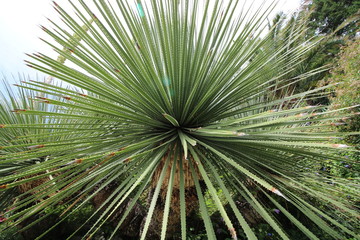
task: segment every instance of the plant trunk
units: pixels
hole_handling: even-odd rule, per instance
[[[174,161],[176,161],[176,174],[175,172],[170,208],[167,229],[167,238],[172,238],[181,232],[180,213],[180,170],[179,159],[172,158],[166,170],[165,177],[163,181],[158,199],[155,208],[147,235],[147,239],[157,239],[160,237],[161,233],[166,197],[171,175],[171,169]],[[184,178],[186,209],[186,216],[188,216],[196,210],[198,209],[198,198],[189,162],[192,161],[192,164],[195,168],[195,170],[201,183],[200,174],[193,159],[190,156],[189,160],[182,159]],[[148,204],[150,204],[156,187],[168,156],[167,153],[162,159],[152,178],[150,189],[148,196]],[[142,226],[144,224],[147,218],[144,218]]]

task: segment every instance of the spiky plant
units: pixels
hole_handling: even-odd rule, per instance
[[[231,237],[237,240],[237,234],[243,231],[249,240],[257,237],[233,198],[239,195],[282,239],[289,239],[287,232],[270,208],[275,206],[303,234],[313,240],[325,232],[338,239],[356,235],[356,226],[347,224],[345,219],[359,216],[349,203],[337,195],[336,187],[329,192],[316,192],[310,183],[314,177],[304,170],[305,165],[334,158],[339,149],[347,146],[333,142],[332,138],[340,135],[327,129],[332,122],[347,116],[340,114],[334,117],[321,106],[306,106],[306,100],[317,96],[315,90],[278,99],[272,98],[275,85],[285,87],[293,81],[308,77],[311,73],[292,79],[284,78],[316,43],[307,42],[289,49],[287,44],[270,52],[268,46],[273,37],[263,35],[264,23],[273,5],[252,12],[243,7],[242,1],[162,1],[158,0],[140,1],[94,1],[96,6],[91,8],[82,0],[72,4],[77,17],[70,15],[54,2],[55,7],[66,25],[66,29],[52,21],[54,29],[43,28],[55,42],[43,40],[73,65],[64,65],[42,53],[31,55],[30,66],[79,88],[88,95],[42,82],[29,82],[24,87],[29,89],[38,88],[50,96],[64,97],[65,101],[48,98],[43,103],[62,107],[60,112],[34,110],[16,111],[20,114],[39,116],[49,120],[37,126],[26,124],[20,126],[57,129],[55,136],[72,135],[64,140],[41,140],[27,151],[12,153],[0,157],[2,162],[21,162],[31,158],[52,155],[47,161],[0,179],[1,189],[8,189],[33,179],[18,180],[35,174],[39,177],[62,172],[55,180],[44,183],[40,191],[46,198],[38,199],[38,204],[29,206],[28,199],[18,201],[9,220],[15,220],[15,225],[32,216],[41,213],[39,221],[48,215],[43,209],[66,202],[71,205],[62,215],[62,222],[73,210],[81,207],[109,185],[116,183],[108,197],[93,214],[95,221],[84,238],[90,239],[125,203],[128,207],[117,220],[115,229],[110,238],[114,236],[139,199],[148,196],[148,207],[139,238],[146,239],[149,229],[153,229],[152,238],[166,239],[179,233],[182,239],[187,239],[187,216],[193,211],[199,211],[209,240],[216,238],[205,197],[210,196],[223,219]],[[321,231],[313,233],[287,207],[298,210],[297,214],[313,222]],[[290,44],[296,40],[301,29],[294,29],[285,42]],[[83,41],[72,44],[72,32],[76,33]],[[357,196],[359,191],[350,185],[344,189]],[[20,127],[9,124],[1,124],[2,130]],[[318,202],[328,204],[326,211],[320,210]],[[319,181],[320,186],[328,188],[328,183]],[[75,123],[62,123],[63,118]],[[81,25],[87,26],[89,30],[85,31]]]
[[[74,125],[74,120],[68,119],[49,119],[34,115],[23,115],[18,112],[30,110],[45,111],[55,113],[62,111],[58,106],[54,106],[43,104],[39,104],[39,101],[47,101],[47,95],[42,93],[40,88],[33,91],[23,88],[19,88],[13,91],[4,79],[3,85],[6,91],[0,95],[0,119],[2,128],[0,142],[1,146],[0,155],[3,159],[7,156],[12,154],[19,155],[19,152],[28,152],[34,149],[42,147],[42,142],[47,141],[64,141],[68,138],[73,138],[71,130],[64,134],[64,129],[58,126],[65,123]],[[31,175],[25,176],[14,181],[23,182],[17,186],[19,187],[7,189],[0,193],[0,211],[3,212],[18,198],[39,193],[42,188],[41,184],[53,180],[54,176],[50,174],[43,175],[36,171]],[[11,161],[3,160],[0,164],[0,177],[7,177],[12,174],[33,169],[35,165],[40,168],[40,162],[45,162],[51,158],[51,154],[42,155],[29,156],[21,161]],[[42,124],[53,124],[57,125],[57,129],[44,127],[43,128]],[[49,173],[50,166],[46,170],[42,167],[44,173]],[[56,134],[60,130],[63,134]],[[31,181],[27,181],[26,178],[31,178]],[[42,197],[36,196],[34,200]]]

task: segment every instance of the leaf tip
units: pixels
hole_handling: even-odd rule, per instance
[[[35,96],[35,98],[45,100],[47,100],[47,98],[39,96]]]
[[[82,163],[84,159],[80,158],[82,159],[76,159],[75,158],[74,163],[81,164]]]
[[[238,239],[237,236],[235,228],[229,228],[229,230],[233,240],[237,240]]]
[[[289,199],[282,194],[279,190],[273,187],[272,189],[271,187],[271,192],[272,192],[277,195],[282,197],[286,200],[289,201]]]
[[[248,135],[246,133],[242,132],[237,132],[237,134],[235,135],[239,136],[243,136]]]
[[[303,117],[307,115],[307,113],[299,113],[301,114],[297,114],[296,117]]]
[[[49,31],[45,26],[41,25],[40,26],[40,27],[43,31],[48,32]]]
[[[71,100],[71,97],[65,96],[62,97],[67,100]]]
[[[16,109],[12,110],[12,112],[19,113],[20,112],[24,112],[28,110],[25,109]]]
[[[336,148],[344,148],[351,147],[345,144],[332,144],[331,147]]]
[[[33,150],[31,149],[36,149],[43,148],[46,146],[42,144],[41,145],[37,145],[29,146],[28,149]]]

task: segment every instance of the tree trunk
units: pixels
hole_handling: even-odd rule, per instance
[[[179,235],[181,227],[180,218],[180,170],[179,159],[175,159],[172,157],[166,171],[164,180],[161,186],[160,192],[151,221],[151,223],[147,235],[147,239],[157,239],[160,237],[161,233],[166,197],[171,175],[171,169],[174,161],[176,161],[176,169],[173,186],[167,229],[167,238],[171,238],[175,235]],[[189,156],[189,160],[182,159],[184,178],[186,209],[186,216],[188,216],[196,210],[198,209],[198,198],[189,162],[191,160],[199,179],[201,183],[200,174],[193,159]],[[148,199],[148,204],[150,205],[155,189],[169,154],[166,154],[162,159],[152,178]],[[142,226],[143,226],[147,218],[144,218]]]

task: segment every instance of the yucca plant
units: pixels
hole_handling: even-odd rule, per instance
[[[22,86],[55,97],[41,98],[43,103],[58,106],[61,112],[18,109],[16,113],[40,117],[46,120],[39,124],[1,124],[1,131],[14,128],[54,129],[53,137],[66,135],[66,139],[44,139],[43,133],[32,137],[38,140],[37,145],[29,146],[27,151],[9,153],[1,156],[2,163],[20,163],[32,158],[52,155],[48,160],[0,178],[1,189],[9,189],[34,179],[26,176],[42,177],[57,174],[53,180],[43,183],[37,195],[17,201],[8,220],[16,225],[36,214],[41,214],[37,222],[50,215],[45,210],[62,202],[70,205],[61,215],[60,223],[111,184],[115,185],[92,217],[93,224],[84,237],[89,239],[126,204],[126,209],[116,220],[116,226],[109,239],[114,237],[137,202],[147,198],[147,210],[138,239],[188,238],[188,216],[195,211],[202,217],[208,240],[216,238],[206,199],[211,197],[228,230],[228,235],[234,239],[243,234],[249,239],[258,239],[234,198],[239,196],[283,239],[290,239],[286,229],[282,226],[272,208],[276,208],[304,235],[312,239],[320,239],[325,232],[337,240],[357,235],[356,224],[348,224],[346,220],[360,217],[351,203],[341,197],[336,186],[327,191],[316,191],[319,187],[330,188],[321,176],[311,175],[304,169],[309,165],[333,158],[343,148],[352,151],[350,147],[334,142],[336,137],[353,133],[334,133],[327,128],[336,121],[349,115],[344,113],[334,116],[322,106],[307,106],[305,101],[318,96],[318,89],[279,98],[274,91],[306,78],[318,71],[306,73],[291,79],[284,78],[301,62],[302,56],[317,43],[306,42],[296,47],[288,48],[288,44],[296,41],[302,29],[293,29],[284,45],[270,51],[272,35],[264,36],[265,22],[274,5],[267,6],[251,12],[239,1],[155,1],[95,1],[91,8],[82,0],[71,2],[76,14],[74,17],[54,2],[66,28],[53,22],[54,29],[42,28],[55,41],[43,40],[72,64],[67,65],[40,53],[30,55],[29,66],[72,85],[86,94],[39,81],[31,81]],[[339,181],[342,190],[358,196],[358,190],[344,180]],[[313,233],[306,224],[296,217],[301,216],[316,225],[320,230]],[[74,44],[73,32],[82,39]],[[17,146],[4,146],[3,151]],[[316,207],[327,205],[326,211]],[[316,186],[310,182],[319,179]],[[27,204],[38,199],[35,205]]]
[[[61,141],[71,136],[71,132],[59,136],[54,133],[61,128],[37,128],[31,127],[24,128],[21,124],[26,124],[29,126],[40,126],[45,123],[59,124],[60,123],[70,123],[74,124],[74,120],[62,119],[60,121],[53,119],[47,119],[40,116],[32,115],[19,115],[19,111],[35,110],[40,111],[45,111],[55,113],[61,111],[59,107],[39,103],[47,100],[47,95],[39,89],[30,89],[19,88],[14,92],[4,77],[3,81],[4,93],[0,93],[0,107],[1,111],[0,115],[0,119],[2,126],[11,124],[12,128],[4,129],[1,134],[0,145],[8,147],[0,152],[1,156],[10,153],[15,153],[38,147],[38,142],[49,141]],[[19,169],[24,170],[24,166],[47,161],[52,155],[43,156],[37,157],[20,162],[8,162],[0,167],[3,174],[6,175]],[[25,183],[19,186],[20,192],[25,192],[29,193],[35,188],[48,178],[52,179],[51,175],[48,177],[36,180],[38,181]],[[0,210],[2,211],[9,206],[9,202],[13,201],[11,192],[14,192],[14,188],[9,191],[0,193]],[[73,45],[77,45],[81,39],[75,33],[70,41]],[[52,76],[49,76],[43,81],[48,84],[54,83]],[[59,55],[57,60],[60,64],[64,64],[66,60],[63,56]],[[65,48],[62,50],[70,54],[72,53]],[[84,31],[88,30],[87,26],[83,26]],[[20,80],[26,78],[19,75]],[[56,99],[61,101],[61,98],[54,98]],[[19,86],[17,83],[15,86]]]
[[[39,142],[50,141],[63,141],[67,138],[72,138],[71,132],[65,135],[57,135],[56,131],[61,130],[61,127],[56,129],[38,127],[45,123],[59,124],[60,122],[65,123],[74,123],[73,120],[64,119],[60,120],[52,119],[47,119],[40,116],[32,115],[23,115],[16,112],[21,111],[32,110],[58,112],[60,109],[56,106],[39,104],[39,100],[46,98],[46,95],[40,92],[20,88],[13,90],[7,83],[2,81],[5,91],[0,96],[0,121],[5,125],[10,125],[13,127],[1,129],[0,142],[1,147],[0,154],[2,157],[8,154],[15,154],[21,152],[26,152],[34,148],[39,147]],[[51,167],[40,172],[20,178],[12,180],[19,183],[16,187],[10,188],[0,192],[0,211],[2,222],[11,214],[9,210],[13,207],[14,203],[20,200],[26,204],[21,207],[27,207],[35,204],[45,198],[49,196],[44,190],[48,187],[42,183],[49,183],[56,184],[55,178],[59,178],[60,172],[52,174],[48,174]],[[0,164],[0,177],[7,177],[13,174],[32,169],[36,166],[52,158],[51,153],[46,155],[30,157],[21,161],[2,161]],[[33,220],[29,218],[27,221],[23,221],[20,226],[25,226]],[[21,234],[26,235],[27,239],[33,239],[29,231]],[[1,235],[0,239],[8,239],[13,237],[9,236]],[[23,127],[24,124],[32,127]],[[7,229],[3,225],[2,230]],[[40,234],[32,234],[35,237]]]

